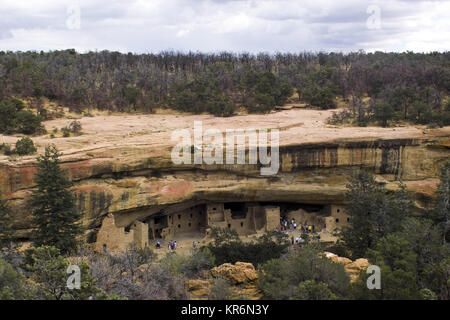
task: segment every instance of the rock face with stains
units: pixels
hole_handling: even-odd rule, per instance
[[[363,168],[375,174],[378,180],[389,188],[396,189],[400,179],[413,192],[418,210],[427,205],[438,183],[439,166],[450,158],[450,127],[430,131],[425,137],[420,129],[406,128],[396,130],[380,128],[328,128],[321,112],[315,111],[313,121],[303,120],[301,124],[294,121],[304,115],[299,111],[283,111],[275,114],[240,116],[230,120],[208,116],[168,116],[154,115],[123,119],[95,117],[80,119],[85,134],[78,137],[50,139],[44,136],[34,139],[40,154],[47,143],[55,143],[63,155],[61,161],[69,176],[73,180],[77,206],[82,213],[88,230],[87,239],[93,243],[104,218],[113,215],[116,228],[127,228],[133,223],[154,215],[161,215],[174,206],[214,202],[283,202],[313,204],[345,204],[346,183],[353,169]],[[259,172],[262,165],[190,164],[175,165],[171,158],[171,152],[177,141],[171,141],[171,132],[176,128],[191,128],[193,119],[204,119],[204,129],[215,126],[224,131],[229,126],[243,128],[276,128],[280,130],[280,167],[277,174],[263,177]],[[32,226],[30,222],[30,212],[26,201],[35,186],[33,177],[36,171],[35,155],[13,159],[0,155],[0,193],[9,200],[14,213],[14,227],[18,238],[26,239]],[[46,123],[47,128],[66,125],[61,119]],[[121,127],[110,124],[111,119],[120,122]],[[132,128],[123,129],[127,122],[133,124]],[[151,128],[144,133],[139,125]],[[6,141],[13,143],[13,137],[5,137]]]

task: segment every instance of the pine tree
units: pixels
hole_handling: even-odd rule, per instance
[[[372,175],[364,171],[358,171],[351,177],[350,182],[347,186],[348,190],[346,196],[349,203],[347,210],[350,217],[350,223],[348,227],[344,228],[341,234],[343,240],[346,245],[351,251],[353,257],[363,257],[367,249],[373,247],[376,237],[373,228],[373,215],[377,210],[377,204],[382,196],[381,188],[377,184]]]
[[[2,200],[0,196],[0,249],[8,245],[11,239],[12,233],[11,219],[10,210],[7,204],[6,200]]]
[[[404,185],[400,184],[400,190],[389,195],[386,189],[378,184],[370,173],[363,171],[358,171],[351,176],[350,182],[347,186],[348,190],[346,196],[349,204],[347,210],[350,217],[350,224],[342,230],[341,237],[347,248],[351,251],[354,258],[364,257],[367,249],[374,249],[378,240],[390,233],[395,232],[400,230],[402,222],[408,214],[411,206],[411,202],[409,198],[408,193]]]
[[[450,162],[446,162],[441,169],[441,181],[438,187],[436,194],[437,195],[436,200],[435,208],[432,216],[435,223],[439,226],[442,233],[444,244],[446,240],[446,236],[450,229]]]
[[[79,300],[86,299],[99,293],[102,291],[94,285],[99,281],[91,276],[89,265],[84,261],[80,261],[77,265],[80,270],[80,288],[69,289],[67,286],[68,275],[67,270],[72,263],[65,257],[61,256],[61,251],[54,247],[43,246],[38,248],[29,248],[25,253],[24,266],[27,271],[31,273],[31,279],[37,288],[37,296],[46,300]]]
[[[40,246],[45,245],[50,246],[54,246],[59,249],[64,253],[75,249],[77,245],[77,238],[82,232],[82,228],[79,222],[81,215],[76,209],[72,192],[68,189],[73,185],[67,178],[65,172],[60,168],[59,161],[60,154],[55,146],[47,146],[44,155],[38,158],[38,171],[36,174],[35,179],[37,186],[37,190],[33,192],[31,203],[33,210],[33,221],[36,226],[34,234],[34,246]]]

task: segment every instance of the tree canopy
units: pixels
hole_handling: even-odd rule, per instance
[[[338,97],[350,105],[350,118],[357,123],[363,125],[371,120],[387,126],[391,121],[405,120],[421,124],[450,125],[450,102],[448,98],[450,89],[450,52],[415,53],[349,52],[314,53],[310,52],[295,53],[257,54],[224,52],[207,54],[203,53],[163,51],[157,54],[125,54],[107,51],[82,53],[71,50],[40,52],[0,52],[0,101],[13,97],[33,99],[40,114],[39,100],[45,98],[57,102],[77,112],[92,108],[103,110],[128,112],[133,111],[153,112],[156,107],[174,107],[180,110],[196,113],[207,112],[217,115],[229,116],[233,114],[236,107],[245,107],[251,112],[268,112],[276,105],[284,104],[295,88],[301,100],[315,107],[325,109],[334,108]],[[31,118],[31,114],[22,112],[18,118]],[[0,130],[5,130],[5,126],[0,123]],[[19,128],[23,131],[31,128]]]

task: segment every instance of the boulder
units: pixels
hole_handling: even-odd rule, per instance
[[[339,257],[338,255],[328,252],[324,252],[325,257],[326,257],[337,263],[340,263],[344,265],[346,271],[349,275],[352,283],[358,279],[359,275],[362,270],[366,270],[370,265],[369,261],[367,259],[363,258],[358,259],[354,261],[348,258],[344,257]]]
[[[209,295],[210,289],[210,281],[206,280],[195,279],[193,280],[187,280],[186,283],[186,289],[189,294],[190,292],[191,298],[196,299],[205,298]]]
[[[230,263],[226,263],[212,269],[210,271],[206,279],[200,279],[186,280],[185,285],[188,296],[192,299],[207,299],[216,278],[225,278],[231,285],[232,296],[235,298],[247,298],[253,300],[258,300],[263,298],[263,295],[261,291],[258,287],[258,273],[251,263],[237,262],[234,265]]]
[[[253,282],[258,279],[258,274],[254,267],[251,263],[237,262],[234,265],[230,263],[226,263],[212,269],[211,272],[212,276],[216,278],[218,277],[222,277],[226,278],[232,282],[230,283],[237,284],[243,284],[249,282]]]

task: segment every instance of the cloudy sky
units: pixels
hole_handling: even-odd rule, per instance
[[[450,1],[391,0],[387,1],[323,0],[132,0],[125,1],[111,0],[0,0],[0,50],[50,50],[74,48],[79,51],[112,50],[141,53],[169,50],[214,52],[221,51],[249,52],[354,51],[361,49],[368,51],[401,51],[410,50],[418,52],[441,51],[450,51]]]

